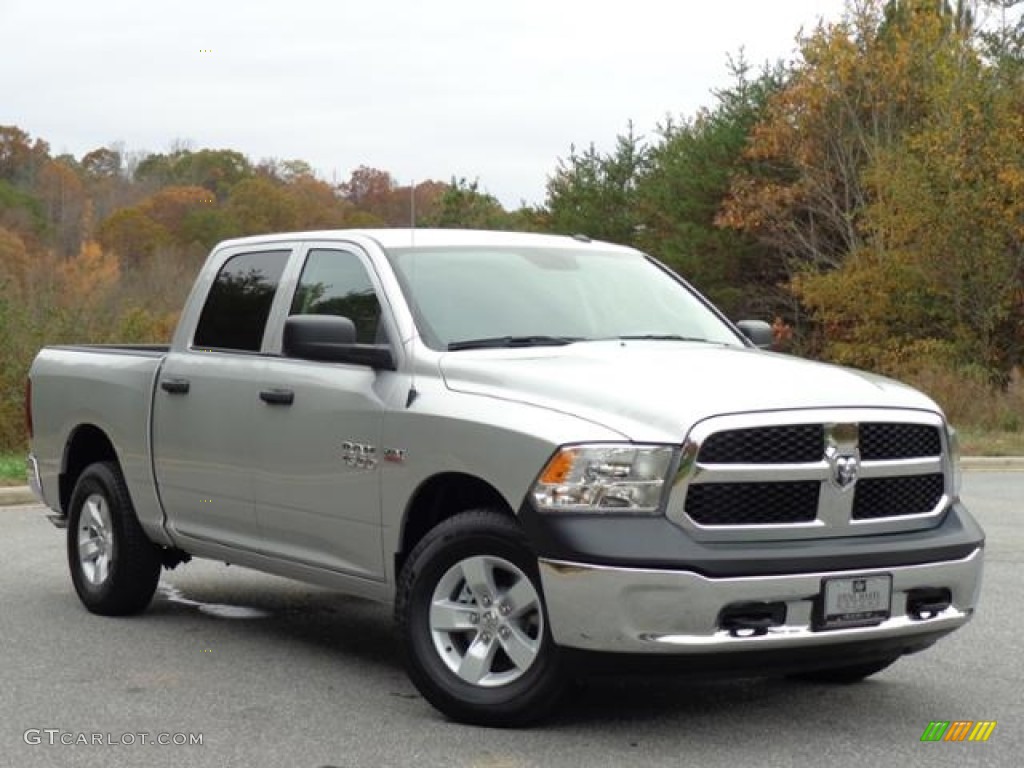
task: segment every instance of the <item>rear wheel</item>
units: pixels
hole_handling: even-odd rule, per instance
[[[789,675],[794,679],[806,682],[845,685],[857,683],[891,666],[900,657],[892,657],[872,662],[823,669]]]
[[[543,717],[556,702],[566,682],[547,622],[536,562],[516,521],[498,512],[483,510],[464,513],[445,521],[428,533],[409,556],[399,583],[396,613],[409,675],[421,694],[440,711],[459,721],[492,726],[518,726]]]
[[[159,579],[161,565],[158,548],[148,539],[138,523],[125,482],[118,466],[110,462],[100,462],[88,466],[79,478],[71,497],[68,530],[67,551],[72,580],[79,598],[88,610],[94,613],[112,616],[133,614],[143,611],[151,600]]]

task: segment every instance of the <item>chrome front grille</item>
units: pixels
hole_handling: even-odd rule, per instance
[[[873,409],[828,409],[725,416],[702,421],[691,432],[685,444],[683,463],[669,499],[668,518],[692,531],[696,538],[713,540],[806,538],[908,530],[931,525],[949,503],[947,484],[949,469],[944,425],[938,413]]]

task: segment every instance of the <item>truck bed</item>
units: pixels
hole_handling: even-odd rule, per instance
[[[66,516],[70,489],[61,483],[61,457],[65,455],[65,442],[96,439],[103,434],[117,447],[122,470],[144,529],[158,541],[162,536],[162,512],[154,489],[150,450],[151,428],[150,421],[155,380],[169,348],[165,345],[73,345],[44,347],[31,368],[35,448],[42,491],[48,506]]]

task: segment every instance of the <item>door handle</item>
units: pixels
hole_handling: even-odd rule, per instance
[[[190,387],[190,383],[188,379],[180,378],[168,378],[162,380],[160,385],[163,390],[171,394],[188,394]]]
[[[259,394],[260,399],[265,402],[272,405],[292,405],[294,398],[294,391],[285,389],[272,389],[268,390],[261,390]]]

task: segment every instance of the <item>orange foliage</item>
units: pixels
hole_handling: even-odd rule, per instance
[[[213,192],[201,186],[171,186],[163,189],[143,201],[138,207],[139,211],[171,233],[180,229],[183,221],[190,212],[198,208],[216,205],[217,201]]]
[[[964,45],[935,10],[934,0],[907,0],[912,11],[899,20],[887,19],[884,0],[867,0],[850,9],[841,23],[820,25],[800,42],[800,60],[786,85],[770,101],[767,116],[753,129],[745,155],[754,170],[737,178],[718,218],[718,224],[752,233],[784,255],[818,267],[834,268],[865,242],[860,226],[863,206],[870,202],[872,192],[863,184],[862,173],[879,149],[890,145],[929,116],[931,90],[946,64]]]
[[[8,296],[30,302],[49,293],[53,285],[53,273],[56,260],[52,252],[32,250],[26,242],[16,233],[0,227],[0,286],[0,290],[6,290]]]
[[[26,289],[26,278],[30,260],[28,252],[22,238],[14,232],[0,227],[0,284],[7,283],[23,293]]]
[[[92,241],[85,243],[77,256],[62,263],[56,270],[61,288],[60,301],[63,306],[81,306],[86,299],[94,305],[100,299],[106,298],[117,287],[120,277],[120,263],[116,256],[111,253],[105,253],[98,243]]]
[[[159,246],[170,239],[170,233],[146,214],[140,207],[119,209],[101,223],[96,232],[97,239],[103,247],[118,255],[129,263],[136,263],[152,255]]]

